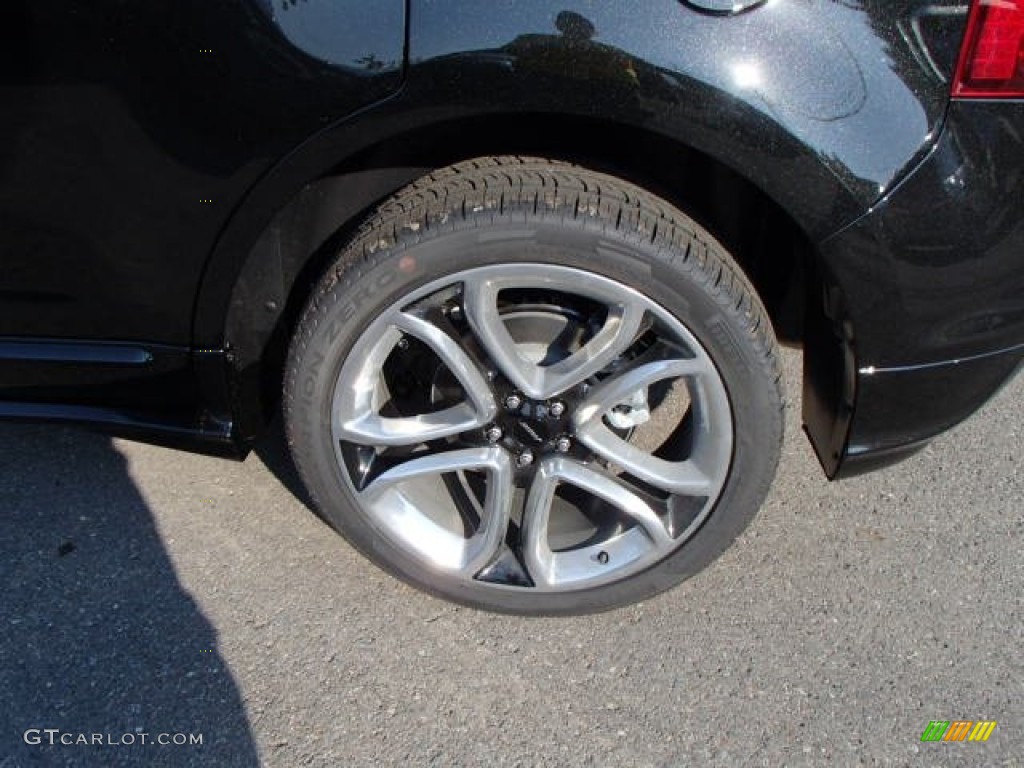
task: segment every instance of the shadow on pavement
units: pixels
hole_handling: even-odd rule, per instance
[[[270,423],[268,430],[254,447],[254,452],[266,467],[288,491],[293,496],[316,515],[320,516],[300,477],[289,452],[282,416],[279,412]]]
[[[130,478],[125,461],[106,437],[51,427],[0,425],[0,754],[0,768],[43,765],[254,766],[260,761],[239,691],[216,646],[216,634],[187,591],[180,585],[147,505]],[[72,736],[100,734],[119,745],[49,745],[49,734],[39,733],[40,744],[26,744],[25,730],[50,728]],[[162,734],[202,734],[202,745],[141,744],[143,732],[152,743]]]

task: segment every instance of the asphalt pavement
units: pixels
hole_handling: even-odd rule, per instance
[[[788,431],[783,464],[769,500],[748,532],[711,568],[666,595],[616,612],[570,619],[525,619],[477,612],[422,595],[368,564],[302,504],[278,436],[241,464],[55,427],[0,424],[0,768],[55,765],[110,766],[577,766],[780,765],[1015,766],[1024,764],[1024,374],[974,418],[895,468],[835,484],[827,484],[798,425],[799,357],[787,352]],[[986,743],[921,742],[921,735],[932,720],[997,721]]]

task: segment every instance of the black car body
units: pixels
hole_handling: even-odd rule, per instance
[[[576,1],[484,4],[452,0],[146,0],[17,0],[5,13],[0,74],[0,417],[77,423],[197,450],[245,456],[278,404],[283,361],[300,311],[330,259],[380,203],[426,173],[478,156],[536,155],[580,164],[650,190],[688,213],[730,250],[756,288],[781,338],[803,344],[805,426],[829,478],[892,461],[970,415],[1012,375],[1024,354],[1024,57],[999,84],[967,82],[990,4],[954,0],[781,0],[740,4],[662,0],[641,4]],[[1021,13],[1012,0],[1007,34],[1019,34]]]

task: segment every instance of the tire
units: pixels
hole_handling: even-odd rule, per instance
[[[768,491],[777,466],[782,435],[782,396],[776,344],[765,311],[737,265],[705,230],[667,203],[626,182],[570,165],[534,158],[483,158],[438,171],[398,193],[366,223],[321,281],[296,328],[287,365],[284,403],[288,440],[297,467],[320,513],[360,551],[392,574],[435,595],[488,610],[524,614],[572,614],[599,611],[645,599],[688,578],[721,554],[752,519]]]

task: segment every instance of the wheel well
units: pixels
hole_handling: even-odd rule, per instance
[[[525,114],[471,119],[457,124],[444,123],[378,146],[353,161],[357,167],[419,167],[432,170],[474,157],[494,155],[533,155],[571,162],[629,181],[670,201],[713,234],[739,262],[757,289],[782,340],[796,343],[801,337],[803,290],[803,261],[811,249],[810,241],[796,222],[757,186],[723,163],[659,134],[616,123],[576,117]]]
[[[741,264],[764,303],[781,341],[795,343],[802,338],[805,260],[812,246],[796,222],[752,183],[717,160],[655,133],[594,119],[545,115],[517,114],[484,117],[438,124],[382,142],[332,168],[306,186],[274,219],[250,254],[235,286],[225,335],[234,371],[239,437],[254,438],[278,403],[289,340],[302,309],[323,272],[370,211],[406,184],[424,174],[472,157],[495,155],[533,155],[568,161],[627,180],[675,204],[712,233]]]

